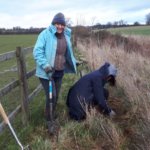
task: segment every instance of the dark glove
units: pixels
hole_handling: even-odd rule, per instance
[[[50,67],[47,67],[44,69],[47,74],[50,73],[54,72],[53,71],[53,68],[49,66]]]
[[[50,79],[51,78],[54,71],[54,68],[50,67],[47,67],[44,69],[47,74],[48,78]]]

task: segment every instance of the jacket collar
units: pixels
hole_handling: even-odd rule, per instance
[[[50,29],[48,30],[54,34],[58,31],[57,30],[55,26],[54,25],[50,25],[48,29]]]
[[[71,37],[71,29],[67,27],[65,27],[64,33],[70,37]]]
[[[50,33],[51,31],[54,35],[57,31],[57,30],[55,26],[56,25],[50,25],[48,29],[50,30]],[[69,36],[70,38],[71,34],[71,29],[67,27],[65,27],[64,32],[64,34]]]

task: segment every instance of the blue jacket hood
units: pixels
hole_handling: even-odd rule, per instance
[[[109,75],[108,72],[108,68],[110,64],[109,64],[107,61],[104,65],[99,68],[99,71],[103,79],[107,77]]]

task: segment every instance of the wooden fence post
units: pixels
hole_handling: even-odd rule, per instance
[[[28,98],[28,87],[26,73],[26,67],[24,55],[21,47],[17,47],[16,50],[17,65],[18,69],[18,74],[20,86],[21,96],[21,101],[22,117],[22,123],[25,125],[27,125],[29,117],[29,114],[28,101],[29,103]]]

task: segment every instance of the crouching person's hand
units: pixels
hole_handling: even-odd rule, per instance
[[[109,114],[109,118],[110,117],[112,118],[116,116],[116,114],[112,109]]]
[[[76,66],[78,66],[82,64],[83,64],[83,62],[78,60],[76,60]]]

